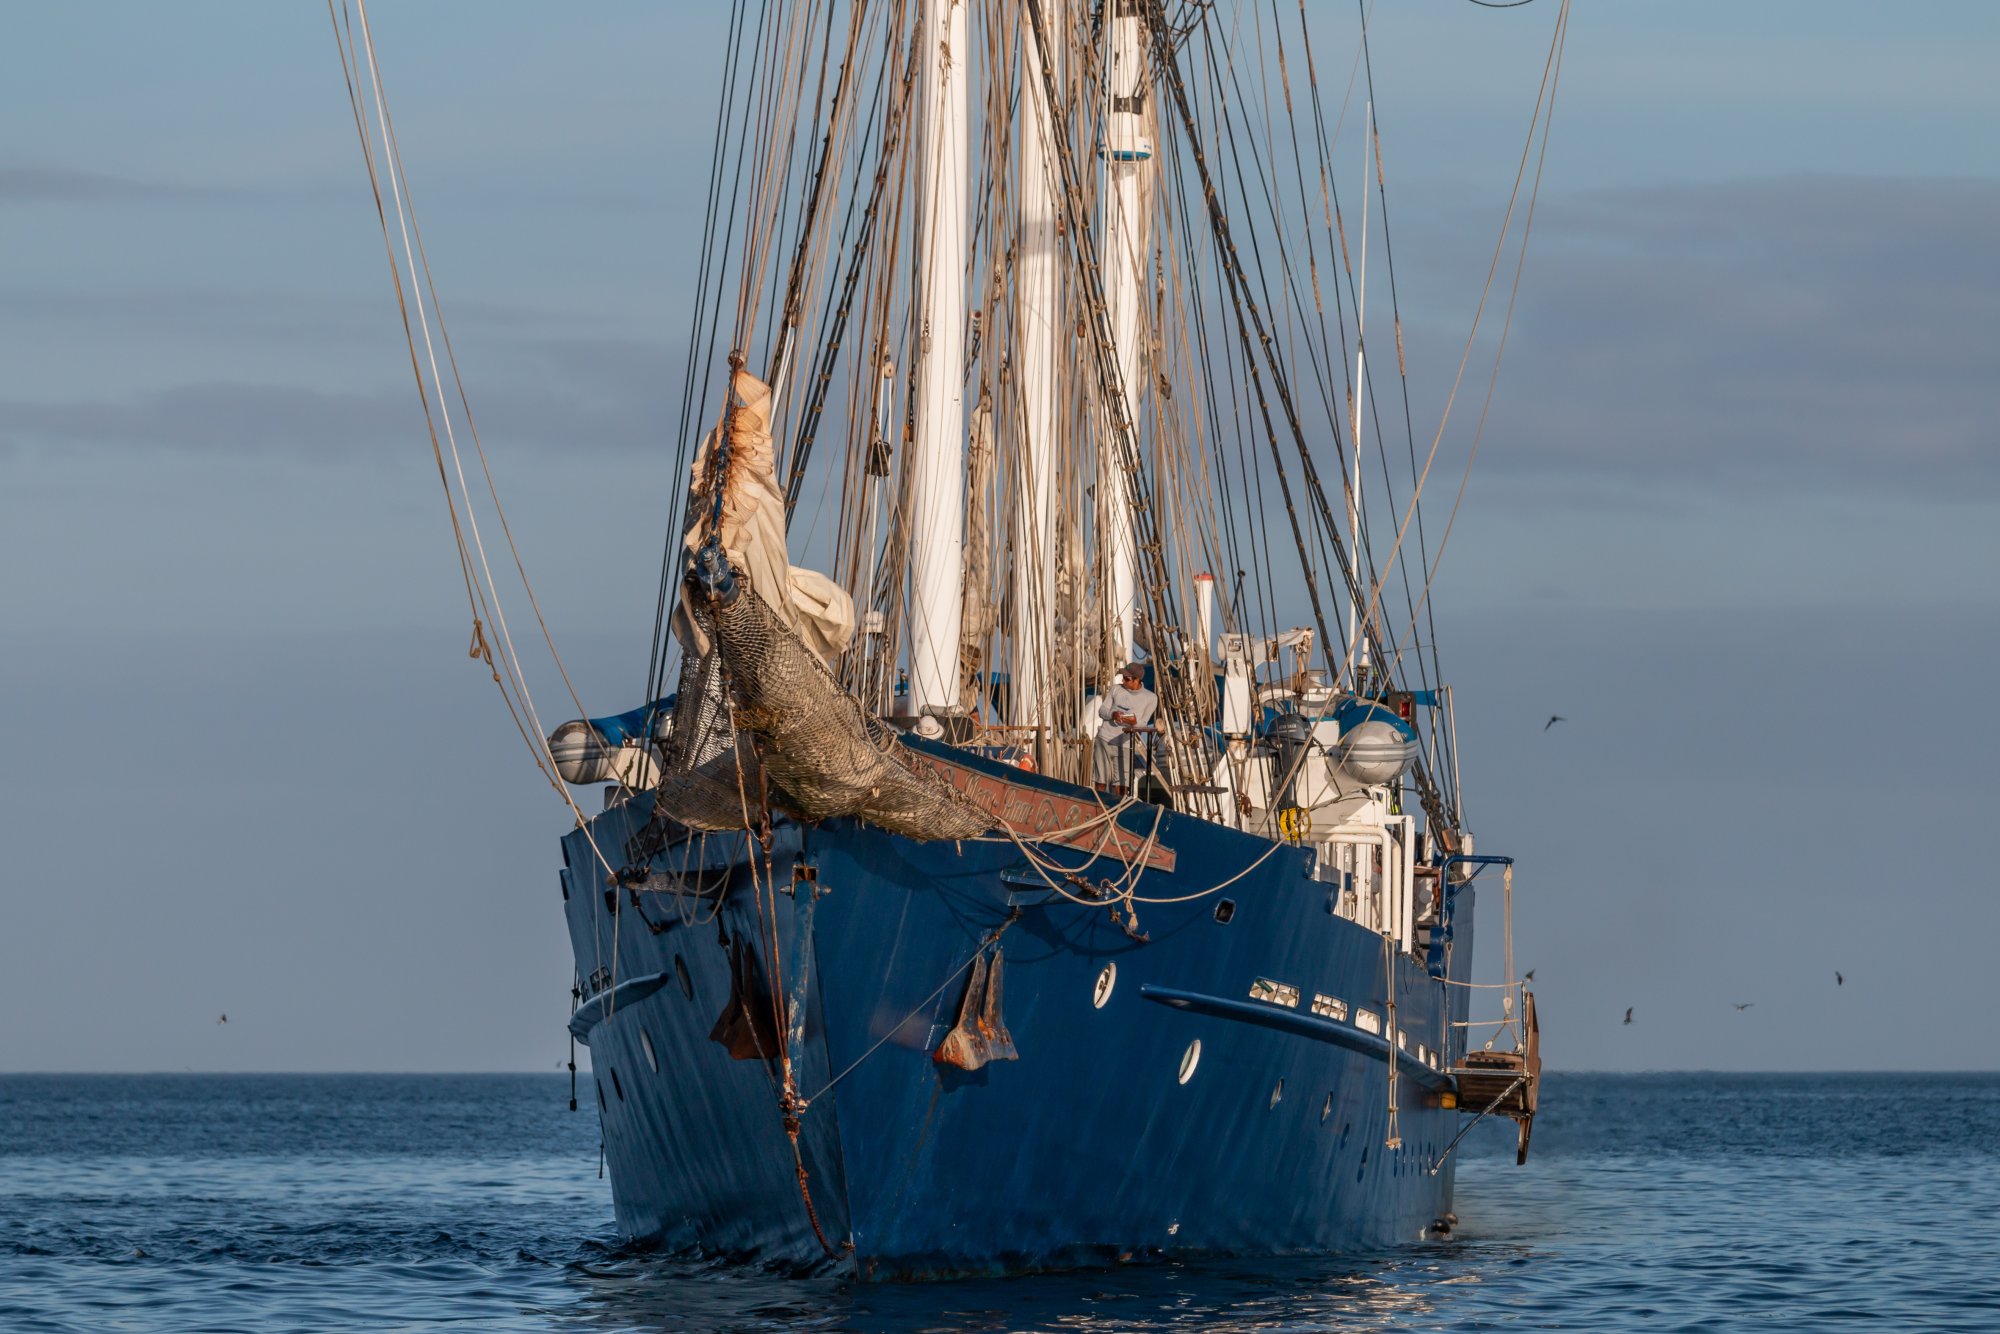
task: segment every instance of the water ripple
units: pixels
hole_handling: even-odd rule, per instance
[[[2000,1208],[2000,1080],[1992,1077],[1551,1077],[1532,1164],[1517,1170],[1497,1137],[1476,1136],[1460,1169],[1460,1235],[1451,1242],[1366,1257],[1150,1266],[999,1281],[872,1287],[790,1279],[622,1244],[611,1231],[592,1118],[566,1113],[567,1083],[537,1078],[0,1078],[0,1329],[29,1331],[394,1330],[1254,1330],[1265,1331],[1789,1329],[1993,1330],[2000,1327],[2000,1241],[1988,1223]]]

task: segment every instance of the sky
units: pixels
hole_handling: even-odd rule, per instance
[[[1577,5],[1533,244],[1487,433],[1436,588],[1444,667],[1458,694],[1467,815],[1483,849],[1517,855],[1516,954],[1536,974],[1549,1064],[1563,1069],[1999,1069],[1996,871],[1972,838],[2000,804],[1991,685],[2000,662],[2000,258],[2000,5],[1823,0]],[[566,813],[530,766],[467,642],[467,615],[326,14],[241,2],[0,8],[0,841],[0,1070],[537,1070],[565,1059],[569,962],[555,876]],[[371,8],[406,161],[468,386],[553,632],[591,713],[640,702],[661,536],[677,507],[672,438],[722,39],[705,7],[377,4]],[[1372,45],[1419,419],[1436,421],[1503,208],[1556,8],[1407,0],[1377,8]]]

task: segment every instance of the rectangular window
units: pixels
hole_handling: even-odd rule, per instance
[[[1315,992],[1312,1003],[1312,1012],[1323,1017],[1346,1022],[1349,1012],[1349,1008],[1345,1000]]]
[[[1295,986],[1260,977],[1254,980],[1249,992],[1250,998],[1295,1009],[1300,1001],[1300,990]]]

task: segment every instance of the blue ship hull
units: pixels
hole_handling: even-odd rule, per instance
[[[1113,906],[1065,898],[1010,841],[918,843],[849,821],[774,827],[767,851],[745,835],[675,834],[657,851],[642,844],[650,806],[643,798],[613,807],[564,839],[566,912],[580,977],[596,981],[571,1026],[589,1044],[618,1225],[633,1238],[802,1268],[845,1267],[867,1280],[1010,1272],[1155,1256],[1266,1255],[1370,1249],[1422,1239],[1452,1209],[1453,1165],[1431,1172],[1459,1127],[1447,1093],[1468,994],[1331,909],[1333,885],[1312,875],[1312,853],[1144,805],[1125,812],[1123,827],[1173,858],[1140,880],[1137,903],[1137,929]],[[967,1072],[932,1059],[959,1015],[977,954],[1004,956],[1003,1018],[1019,1056]],[[1124,863],[1044,844],[1039,851],[1086,883],[1125,873]],[[1462,980],[1471,955],[1469,884],[1456,895],[1453,949],[1431,956]],[[1082,790],[944,751],[965,769],[1058,797]],[[796,1094],[796,1150],[787,1126],[782,1063],[743,1052],[743,1036],[786,1047]],[[597,851],[616,868],[634,847],[650,853],[644,885],[612,885]],[[1359,1011],[1385,1016],[1392,987],[1400,1045],[1356,1025]],[[1346,1002],[1345,1018],[1312,1013],[1316,994]],[[1400,1147],[1389,1147],[1393,1057]],[[734,1011],[738,1053],[719,1030]]]

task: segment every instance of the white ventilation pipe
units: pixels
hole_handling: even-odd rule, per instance
[[[1213,575],[1205,572],[1197,575],[1195,579],[1196,611],[1195,623],[1198,628],[1199,642],[1199,658],[1204,666],[1213,661],[1214,647],[1215,583]]]

